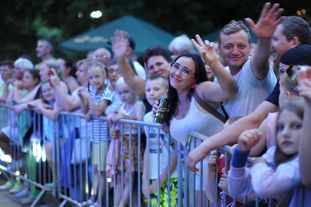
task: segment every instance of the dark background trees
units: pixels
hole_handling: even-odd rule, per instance
[[[42,37],[51,39],[56,46],[56,53],[62,53],[57,46],[60,42],[80,33],[95,27],[101,24],[119,17],[128,14],[138,17],[150,22],[175,35],[186,33],[190,36],[198,33],[203,35],[221,27],[232,19],[243,19],[246,17],[250,17],[256,20],[265,1],[261,0],[204,0],[159,0],[155,1],[139,0],[91,0],[87,1],[83,0],[46,0],[42,1],[38,0],[34,1],[19,0],[1,1],[0,11],[2,18],[0,22],[0,40],[1,44],[0,55],[0,59],[11,58],[13,59],[22,54],[29,54],[35,58],[34,51],[37,39]],[[310,23],[311,9],[311,1],[299,0],[291,1],[278,1],[285,10],[284,15],[295,15],[300,12]],[[91,19],[89,15],[92,10],[101,10],[104,15],[99,19]]]

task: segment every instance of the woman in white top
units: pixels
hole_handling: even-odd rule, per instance
[[[208,103],[213,106],[217,107],[219,102],[225,100],[234,95],[237,91],[237,86],[235,81],[230,74],[226,73],[223,66],[218,59],[215,51],[212,45],[208,43],[204,44],[198,35],[197,38],[197,42],[193,41],[195,45],[200,52],[205,63],[212,69],[215,76],[219,80],[219,84],[208,82],[206,72],[203,61],[199,55],[191,54],[178,56],[171,64],[169,79],[170,79],[169,96],[170,105],[168,118],[170,126],[171,136],[185,146],[187,134],[191,131],[195,131],[200,132],[206,135],[210,135],[218,131],[215,127],[208,127],[207,123],[202,123],[203,119],[209,120],[213,123],[217,123],[218,119],[203,109],[197,102],[193,95],[194,91],[203,101]],[[178,124],[183,122],[183,126]]]
[[[219,102],[223,101],[235,95],[238,89],[235,81],[229,73],[225,72],[224,68],[217,57],[216,52],[212,44],[208,42],[204,43],[197,34],[196,41],[192,40],[194,45],[200,51],[201,56],[194,54],[190,54],[178,56],[171,64],[169,79],[170,84],[168,98],[169,96],[170,105],[168,117],[168,122],[171,135],[173,139],[185,146],[188,133],[194,131],[201,133],[208,136],[218,132],[222,127],[222,122],[206,111],[199,105],[194,97],[194,92],[205,102],[207,102],[211,105],[217,107]],[[219,84],[208,82],[204,63],[208,65],[213,71],[215,77],[219,80]],[[156,111],[156,106],[153,110]]]

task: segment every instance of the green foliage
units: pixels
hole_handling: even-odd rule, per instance
[[[47,26],[46,22],[42,19],[40,18],[36,18],[33,22],[33,26],[36,32],[36,36],[38,37],[52,39],[56,41],[61,41],[62,39],[62,33],[63,33],[61,29],[57,28],[52,28]]]
[[[41,1],[9,0],[2,0],[0,8],[2,18],[0,22],[0,39],[1,43],[0,56],[0,60],[6,58],[15,58],[22,54],[28,53],[34,56],[34,52],[37,38],[45,37],[53,40],[56,45],[65,40],[73,36],[121,16],[130,14],[138,17],[150,22],[175,35],[182,34],[187,34],[191,36],[198,34],[204,35],[216,29],[221,27],[232,19],[243,19],[246,17],[251,17],[256,21],[260,14],[260,10],[265,2],[264,0],[224,0],[220,1],[214,0],[159,0],[155,1],[137,0],[91,0],[87,1],[83,0],[47,0]],[[296,15],[296,9],[306,9],[307,13],[305,16],[310,23],[311,9],[311,1],[300,0],[290,1],[280,0],[279,2],[285,9],[285,15]],[[97,20],[91,19],[89,16],[90,12],[98,9],[103,12],[103,17]],[[63,55],[57,49],[57,55]]]

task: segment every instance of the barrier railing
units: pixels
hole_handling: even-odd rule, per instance
[[[51,192],[54,197],[60,200],[59,206],[65,206],[69,203],[78,206],[219,206],[230,203],[234,207],[251,199],[249,198],[232,198],[218,187],[222,170],[217,162],[214,172],[208,168],[208,157],[198,164],[199,172],[195,173],[189,171],[186,167],[184,161],[190,151],[208,137],[195,132],[190,133],[185,146],[173,140],[170,135],[164,132],[160,124],[129,120],[121,120],[111,126],[106,117],[93,117],[91,121],[86,121],[83,115],[72,113],[62,112],[55,121],[48,120],[42,116],[29,111],[25,111],[18,114],[5,106],[0,106],[0,112],[5,123],[1,123],[10,139],[10,156],[0,156],[12,159],[3,159],[0,166],[1,172],[5,173],[8,179],[20,179],[34,192],[35,198],[30,206],[36,206],[45,193]],[[223,172],[228,173],[231,147],[226,146],[214,151],[222,156],[223,164]],[[257,198],[254,205],[259,206],[259,202]],[[109,130],[114,130],[114,133],[109,133]],[[267,201],[269,207],[272,201]],[[213,177],[210,173],[214,173]]]

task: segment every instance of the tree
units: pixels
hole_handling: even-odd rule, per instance
[[[92,0],[88,1],[82,0],[49,0],[41,1],[5,0],[1,2],[0,12],[4,15],[0,24],[1,32],[0,30],[1,51],[0,60],[7,58],[14,59],[23,54],[29,54],[35,58],[35,50],[36,40],[42,37],[51,39],[57,46],[60,42],[80,33],[86,31],[103,23],[117,18],[126,14],[130,14],[146,20],[158,26],[171,33],[178,35],[184,33],[192,37],[197,33],[203,35],[223,26],[232,19],[243,19],[246,17],[250,17],[256,20],[265,1],[263,0],[254,1],[250,0],[224,0],[220,1],[214,0],[159,0],[155,1],[133,0]],[[289,1],[282,0],[280,2],[285,11],[285,15],[296,15],[297,10],[305,10],[304,16],[310,23],[311,2],[303,0]],[[103,17],[96,20],[89,17],[90,12],[98,9],[103,12]],[[62,53],[56,46],[56,56]]]

